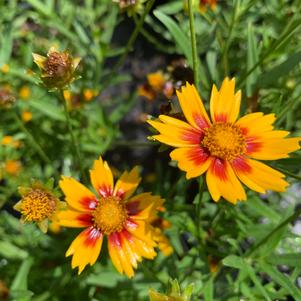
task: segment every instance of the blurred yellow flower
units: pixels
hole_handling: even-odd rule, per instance
[[[289,184],[283,179],[285,175],[263,163],[257,160],[274,160],[287,158],[289,153],[300,149],[299,143],[301,138],[286,138],[290,132],[274,130],[273,124],[276,118],[274,114],[265,115],[260,112],[252,113],[238,118],[241,100],[241,91],[235,92],[235,79],[225,78],[219,91],[213,84],[210,102],[211,119],[209,118],[202,101],[194,85],[187,84],[177,93],[180,105],[187,121],[180,120],[166,115],[160,115],[158,120],[148,120],[149,124],[158,130],[159,134],[152,137],[163,143],[177,148],[170,153],[171,159],[178,162],[178,167],[186,173],[186,179],[198,177],[206,173],[206,180],[209,191],[214,201],[218,201],[221,197],[234,204],[247,199],[246,194],[241,182],[251,189],[261,193],[271,190],[280,192],[284,191]]]
[[[3,73],[8,73],[10,69],[9,65],[7,64],[3,64],[1,68],[0,69]]]
[[[4,162],[4,171],[8,174],[12,176],[17,176],[19,173],[21,169],[21,162],[17,160],[8,160]]]
[[[131,278],[134,274],[134,270],[139,262],[144,258],[152,259],[157,255],[154,249],[157,244],[154,240],[154,230],[149,221],[156,216],[158,209],[163,205],[163,200],[158,196],[152,196],[151,193],[144,193],[132,196],[138,186],[141,179],[138,174],[138,169],[134,168],[129,172],[124,172],[114,186],[113,176],[112,172],[108,164],[100,158],[94,162],[93,168],[90,172],[91,183],[98,195],[96,195],[83,185],[74,179],[63,176],[59,184],[65,195],[66,202],[68,203],[68,209],[60,212],[59,217],[61,226],[72,227],[84,227],[85,229],[75,239],[67,251],[66,256],[72,256],[72,268],[78,267],[78,273],[80,274],[88,264],[93,265],[96,261],[100,253],[104,237],[107,237],[107,243],[111,259],[115,267],[119,273],[124,273]]]
[[[29,111],[23,111],[21,115],[22,120],[26,123],[32,120],[32,113]]]
[[[5,108],[9,108],[14,104],[16,100],[14,96],[11,91],[11,89],[9,85],[6,85],[0,88],[0,107]]]
[[[216,10],[217,4],[217,0],[199,0],[199,9],[201,13],[207,12],[206,11],[208,6],[209,6],[211,10]]]
[[[51,47],[47,54],[47,58],[38,54],[33,53],[33,58],[35,63],[37,64],[41,71],[40,77],[42,81],[47,87],[51,89],[55,88],[58,89],[62,89],[72,83],[75,79],[75,72],[81,59],[79,58],[74,58],[70,55],[68,51],[61,52],[57,51],[55,47]]]
[[[162,71],[156,71],[158,72],[151,73],[147,75],[147,79],[150,86],[157,92],[161,92],[163,89],[164,85],[166,81],[164,75]]]
[[[21,142],[19,140],[15,139],[11,136],[3,136],[2,141],[1,139],[1,144],[6,146],[10,146],[16,148],[20,147],[21,146]]]
[[[83,92],[84,100],[88,102],[92,100],[96,95],[95,91],[94,91],[90,89],[84,89]]]
[[[27,86],[22,86],[20,90],[19,91],[19,95],[21,99],[26,100],[30,97],[30,92],[31,92],[29,87]]]
[[[43,185],[39,182],[35,182],[29,187],[20,187],[19,192],[22,197],[20,201],[13,208],[21,213],[21,222],[25,223],[28,222],[34,222],[38,225],[42,232],[46,233],[48,229],[49,222],[58,222],[57,215],[58,211],[63,205],[55,195],[47,187]]]

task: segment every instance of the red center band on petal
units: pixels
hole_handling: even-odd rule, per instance
[[[200,129],[206,128],[210,126],[210,125],[207,120],[198,114],[196,113],[194,113],[193,116],[193,118]]]
[[[108,238],[110,242],[111,243],[116,247],[121,248],[122,246],[121,247],[121,242],[119,238],[118,233],[113,232],[115,233],[110,234]]]
[[[247,154],[251,154],[252,153],[257,152],[262,148],[263,144],[262,142],[254,141],[255,140],[258,138],[254,137],[248,137],[246,140],[246,146]]]
[[[125,193],[123,189],[119,189],[115,194],[115,196],[116,196],[122,199]]]
[[[210,155],[206,150],[200,147],[195,147],[197,148],[190,148],[192,149],[187,152],[188,160],[192,161],[197,165],[199,165],[206,161]]]
[[[125,228],[127,229],[131,229],[133,230],[138,228],[138,226],[132,219],[128,218],[128,219],[125,223]]]
[[[238,157],[232,161],[232,164],[235,170],[239,170],[239,171],[244,173],[247,174],[251,172],[252,170],[252,168],[246,161],[243,157]]]
[[[83,198],[78,202],[86,209],[92,210],[96,208],[98,202],[96,198],[94,197],[85,197]]]
[[[131,201],[133,202],[129,202],[126,204],[126,208],[129,214],[131,215],[135,215],[142,210],[139,209],[139,207],[140,201]]]
[[[227,181],[228,179],[228,177],[226,171],[226,162],[224,160],[217,158],[213,160],[213,162],[210,168],[211,168],[213,174],[219,178],[219,179],[223,181]]]
[[[181,138],[186,141],[190,142],[192,144],[199,144],[204,135],[204,133],[202,132],[193,131],[189,132],[188,131],[186,132],[185,130],[185,134],[184,132]]]
[[[91,214],[87,213],[88,214],[81,214],[77,216],[76,220],[77,220],[84,226],[89,226],[93,225],[93,216]]]
[[[102,186],[98,188],[98,192],[102,197],[106,197],[114,195],[113,194],[113,188],[109,186],[105,185]]]
[[[220,113],[222,114],[216,114],[214,115],[215,119],[215,122],[227,122],[228,118],[228,115],[224,113]]]
[[[103,235],[99,230],[91,226],[92,227],[87,228],[84,232],[85,238],[84,242],[83,242],[86,247],[91,247],[95,246],[96,243]]]

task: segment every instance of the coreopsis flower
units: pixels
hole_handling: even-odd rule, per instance
[[[41,71],[40,77],[45,86],[51,89],[62,89],[72,83],[75,79],[75,72],[81,59],[79,58],[74,58],[70,55],[68,51],[59,52],[55,47],[51,47],[47,54],[47,58],[38,54],[33,53],[33,58],[35,63],[37,64]]]
[[[149,290],[149,293],[150,301],[189,301],[191,297],[193,289],[193,284],[188,285],[181,293],[181,289],[177,280],[171,280],[170,282],[170,286],[169,290],[167,294],[163,294],[159,293],[152,289]]]
[[[204,13],[207,9],[208,5],[209,6],[211,10],[216,10],[217,4],[217,0],[199,0],[199,9],[201,13]]]
[[[132,169],[130,172],[124,172],[114,186],[112,172],[106,161],[105,163],[101,157],[93,163],[95,164],[90,172],[91,183],[97,195],[74,179],[64,176],[59,184],[65,195],[66,201],[68,204],[68,209],[59,213],[60,225],[68,227],[81,227],[85,228],[74,240],[67,251],[66,256],[72,256],[72,268],[78,267],[78,273],[81,273],[88,264],[93,265],[96,261],[100,253],[104,237],[107,237],[109,255],[115,268],[121,273],[125,273],[129,277],[134,276],[134,268],[137,268],[137,263],[141,261],[142,257],[153,259],[156,255],[154,248],[156,245],[154,238],[154,230],[150,223],[151,219],[156,215],[156,211],[162,206],[163,200],[158,196],[153,196],[149,193],[144,193],[132,196],[140,181],[137,168]]]
[[[26,100],[28,100],[30,96],[30,94],[31,92],[29,87],[27,86],[22,86],[19,91],[19,95],[21,99]]]
[[[20,187],[19,192],[22,197],[20,201],[13,208],[21,213],[21,223],[28,223],[32,222],[37,223],[42,232],[46,233],[48,229],[49,222],[58,222],[57,214],[62,207],[63,207],[63,203],[59,201],[59,200],[54,192],[52,192],[52,188],[53,183],[49,181],[46,185],[42,185],[41,183],[36,181],[29,187]]]
[[[23,112],[22,110],[21,119],[26,123],[32,120],[32,113],[30,111],[24,110]]]
[[[11,176],[17,176],[20,172],[22,166],[20,161],[18,160],[8,160],[4,162],[4,167],[3,165],[4,173],[5,173]]]
[[[219,91],[214,84],[211,92],[210,107],[211,120],[209,119],[202,101],[195,87],[187,83],[177,95],[186,120],[184,121],[160,114],[158,121],[151,120],[147,122],[160,132],[152,138],[171,146],[176,147],[170,154],[171,158],[178,162],[178,167],[185,172],[188,179],[200,176],[206,172],[206,180],[209,191],[214,201],[218,201],[221,197],[234,204],[239,200],[246,200],[246,194],[241,182],[251,189],[264,194],[268,189],[280,192],[284,191],[288,185],[283,174],[257,160],[275,160],[288,157],[288,153],[298,150],[300,138],[286,138],[289,132],[280,130],[274,130],[273,125],[275,118],[274,114],[265,115],[260,112],[248,114],[237,120],[240,109],[241,91],[235,92],[235,80],[226,78],[223,82]]]

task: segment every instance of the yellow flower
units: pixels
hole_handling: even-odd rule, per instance
[[[235,80],[226,78],[223,82],[219,92],[214,84],[211,94],[210,105],[211,120],[209,119],[200,96],[194,86],[187,83],[185,87],[177,93],[181,107],[187,121],[183,121],[164,115],[159,116],[159,121],[148,121],[148,123],[158,130],[161,134],[153,136],[155,140],[177,148],[170,153],[172,160],[178,161],[178,167],[185,172],[187,179],[200,176],[206,172],[206,180],[209,191],[214,201],[218,201],[221,197],[234,204],[239,200],[246,200],[246,195],[241,181],[251,189],[263,194],[268,190],[283,192],[289,184],[283,179],[285,175],[256,160],[275,160],[288,157],[288,153],[298,150],[300,138],[285,138],[290,133],[286,131],[273,130],[273,124],[275,120],[275,114],[265,115],[259,112],[248,114],[237,120],[240,108],[241,92],[235,93]]]
[[[66,256],[73,255],[72,262],[72,268],[78,267],[78,273],[82,272],[86,265],[93,265],[96,261],[101,250],[103,240],[106,235],[108,242],[108,249],[112,262],[119,273],[124,273],[129,277],[134,276],[134,268],[137,268],[137,263],[141,261],[142,257],[153,259],[156,255],[154,248],[157,244],[154,240],[154,230],[150,223],[150,219],[154,217],[158,208],[162,206],[163,200],[158,196],[152,196],[151,193],[144,193],[132,196],[138,185],[141,179],[138,175],[138,171],[136,167],[129,172],[124,172],[114,186],[112,172],[106,161],[105,163],[100,156],[99,160],[94,161],[93,169],[90,171],[91,183],[97,193],[97,196],[87,188],[73,178],[63,177],[59,184],[65,195],[66,200],[68,204],[68,209],[59,213],[60,225],[68,227],[84,227],[85,229],[74,240],[67,251]]]
[[[29,111],[23,111],[21,117],[22,119],[25,123],[31,121],[32,119],[32,113]]]
[[[28,222],[34,222],[38,225],[42,232],[46,233],[48,229],[49,222],[58,222],[57,215],[58,211],[62,206],[62,205],[58,198],[45,186],[38,182],[34,182],[30,187],[20,187],[19,192],[22,197],[20,201],[13,208],[21,213],[21,222],[25,223]]]
[[[166,81],[162,72],[163,71],[156,71],[158,72],[151,73],[147,75],[147,79],[150,86],[152,88],[157,92],[161,92],[162,91]]]
[[[210,255],[208,257],[208,262],[211,274],[212,273],[213,273],[217,272],[219,264],[219,260],[216,258]]]
[[[1,68],[0,69],[3,73],[8,73],[10,69],[9,65],[7,64],[3,64]]]
[[[33,53],[33,58],[35,63],[37,64],[41,71],[41,79],[45,85],[49,88],[54,89],[52,88],[62,89],[68,85],[75,80],[75,72],[77,68],[81,58],[74,58],[70,55],[68,51],[61,52],[57,51],[54,47],[51,47],[47,54],[47,58],[38,54]]]
[[[12,176],[17,176],[19,173],[21,169],[21,162],[17,160],[6,160],[4,164],[4,169],[6,173]]]
[[[94,91],[90,89],[84,89],[83,92],[84,100],[87,102],[91,101],[96,95],[95,91]]]
[[[156,97],[157,94],[156,93],[148,84],[144,84],[146,85],[142,85],[138,87],[138,95],[146,98],[151,101],[153,101]]]
[[[191,297],[193,289],[193,284],[188,285],[181,293],[181,289],[177,280],[171,280],[170,282],[170,286],[169,291],[167,295],[163,294],[157,292],[152,289],[149,290],[149,293],[150,301],[189,301]]]
[[[19,95],[21,99],[26,100],[30,97],[30,88],[27,86],[22,86],[19,92]]]
[[[6,146],[10,146],[16,148],[20,147],[21,143],[20,141],[15,139],[11,136],[4,136],[1,141],[1,144]]]

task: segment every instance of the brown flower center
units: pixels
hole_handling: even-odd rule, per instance
[[[114,232],[120,232],[123,228],[128,216],[124,202],[118,197],[112,196],[111,197],[101,198],[96,208],[93,213],[94,222],[95,226],[99,229],[105,234],[109,235]]]
[[[68,53],[66,52],[50,52],[47,59],[45,62],[45,70],[48,76],[54,77],[65,77],[67,73],[71,70],[72,61]]]
[[[229,161],[231,161],[240,155],[244,154],[246,151],[246,143],[245,138],[239,126],[235,125],[231,123],[227,123],[217,122],[210,127],[205,129],[205,134],[201,144],[204,148],[208,149],[211,155]]]
[[[29,192],[24,196],[23,196],[21,200],[20,211],[23,216],[24,220],[30,222],[40,222],[43,220],[52,216],[56,209],[56,198],[52,195],[44,190],[38,189],[33,189]]]

